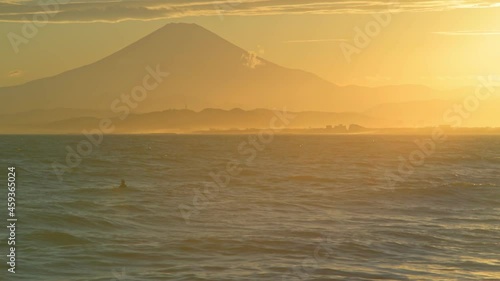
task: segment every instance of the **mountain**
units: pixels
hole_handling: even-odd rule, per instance
[[[311,73],[279,66],[242,49],[200,26],[192,24],[169,24],[134,43],[99,61],[54,76],[33,81],[17,86],[0,88],[0,110],[3,114],[16,113],[34,110],[46,110],[60,108],[71,108],[112,113],[117,111],[118,104],[125,104],[126,101],[115,101],[123,95],[128,95],[144,83],[144,79],[153,71],[168,72],[168,77],[161,77],[159,85],[148,90],[144,99],[140,103],[127,104],[134,113],[143,113],[183,108],[198,110],[206,108],[219,108],[223,109],[240,108],[248,110],[258,108],[281,108],[286,107],[290,110],[301,111],[361,112],[383,103],[402,102],[441,98],[456,95],[458,93],[446,93],[419,86],[395,86],[375,88],[368,88],[355,86],[339,87]]]

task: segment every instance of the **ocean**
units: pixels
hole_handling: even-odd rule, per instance
[[[144,280],[243,280],[486,280],[500,280],[500,136],[450,136],[440,144],[424,141],[428,136],[339,135],[279,135],[264,140],[246,135],[105,135],[101,143],[91,147],[77,146],[86,139],[83,135],[61,136],[5,136],[0,136],[1,179],[5,187],[0,198],[5,225],[7,216],[7,167],[16,167],[16,274],[8,273],[8,265],[2,266],[1,280],[51,281]],[[6,264],[8,229],[0,232],[3,263]],[[121,179],[126,180],[127,188],[118,188]]]

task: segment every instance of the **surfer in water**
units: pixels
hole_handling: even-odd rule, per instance
[[[127,186],[124,179],[123,180],[122,178],[121,183],[119,187],[120,188],[126,188]]]

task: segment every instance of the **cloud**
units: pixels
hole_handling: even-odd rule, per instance
[[[24,71],[20,70],[14,70],[10,71],[7,75],[7,77],[12,78],[18,77],[23,75],[24,73]]]
[[[296,40],[292,40],[284,41],[284,43],[313,43],[330,42],[343,42],[350,41],[347,39],[340,38],[338,39],[312,39]]]
[[[429,11],[438,11],[456,9],[470,9],[499,7],[498,2],[491,0],[454,0],[450,1],[440,0],[384,0],[378,1],[356,0],[120,0],[0,0],[0,22],[23,22],[47,20],[51,22],[115,22],[127,20],[149,20],[195,16],[204,16],[239,15],[243,16],[256,15],[299,14],[344,14],[348,13],[357,14],[381,12],[396,7],[398,11],[416,12]]]
[[[500,35],[500,31],[443,31],[439,32],[433,32],[434,34],[452,36],[483,36],[496,35]]]

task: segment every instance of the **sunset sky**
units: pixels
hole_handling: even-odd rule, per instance
[[[0,46],[0,86],[9,86],[52,75],[93,62],[118,50],[170,22],[187,22],[199,24],[241,47],[255,52],[260,56],[283,66],[309,71],[339,85],[353,84],[367,86],[398,84],[420,84],[438,88],[450,88],[477,84],[477,75],[500,75],[500,4],[493,1],[391,1],[267,0],[238,0],[232,1],[192,0],[110,1],[106,0],[80,1],[59,0],[60,5],[39,6],[39,1],[0,0],[0,33],[2,40]],[[358,46],[354,41],[359,34],[357,30],[367,30],[372,34],[366,46]],[[23,35],[34,20],[40,26],[28,36]],[[55,0],[44,0],[40,3],[55,3]],[[350,49],[351,55],[346,59],[345,51]],[[376,21],[374,14],[384,21]]]

